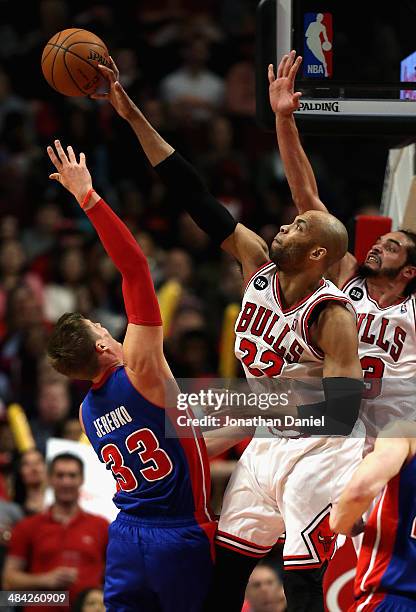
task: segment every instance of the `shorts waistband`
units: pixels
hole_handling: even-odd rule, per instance
[[[213,519],[210,522],[206,516],[195,516],[195,515],[175,517],[167,516],[162,516],[142,517],[122,511],[121,510],[114,521],[122,521],[141,526],[168,527],[177,527],[191,525],[214,523]]]

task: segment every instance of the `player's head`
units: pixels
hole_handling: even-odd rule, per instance
[[[114,339],[108,331],[98,323],[94,323],[78,313],[66,313],[58,320],[50,337],[48,343],[47,351],[50,363],[57,371],[71,378],[87,380],[93,380],[109,367],[123,361],[122,345]]]
[[[318,22],[322,22],[324,17],[325,16],[321,13],[318,13],[316,17],[316,21]]]
[[[404,286],[404,294],[409,295],[416,290],[416,233],[408,230],[401,230],[388,233],[378,238],[376,242],[370,249],[364,262],[359,269],[361,275],[368,278],[380,278],[397,281]]]
[[[298,272],[307,269],[322,275],[333,264],[339,260],[345,255],[348,245],[348,235],[345,227],[337,218],[330,214],[322,211],[308,211],[296,217],[291,225],[283,225],[273,241],[270,252],[272,260],[280,270],[290,272]]]
[[[259,564],[253,571],[250,577],[247,587],[246,595],[250,605],[250,609],[254,612],[283,612],[286,608],[286,602],[283,587],[275,571],[270,566]]]

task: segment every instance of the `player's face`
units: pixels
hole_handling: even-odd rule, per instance
[[[371,248],[361,269],[362,275],[371,277],[384,276],[388,278],[395,278],[400,272],[405,265],[407,260],[407,248],[409,242],[406,236],[400,232],[391,232],[378,238],[376,242]]]
[[[305,216],[297,216],[292,224],[281,226],[280,230],[273,240],[270,251],[272,260],[280,270],[286,270],[304,267],[310,251],[314,243],[312,232],[311,221]]]

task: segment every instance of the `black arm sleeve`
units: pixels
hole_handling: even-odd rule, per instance
[[[364,386],[362,380],[344,377],[329,377],[323,379],[323,385],[325,396],[325,401],[320,403],[298,406],[298,414],[300,418],[307,418],[309,417],[320,418],[324,417],[324,423],[320,426],[306,426],[301,428],[304,433],[316,435],[339,435],[346,436],[351,434],[359,414]]]
[[[203,180],[194,167],[176,151],[154,168],[167,188],[169,193],[175,196],[173,200],[184,210],[188,212],[197,225],[216,243],[220,244],[234,232],[237,223],[229,212],[208,190]]]

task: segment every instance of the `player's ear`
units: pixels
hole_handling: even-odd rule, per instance
[[[96,352],[100,353],[104,353],[107,349],[108,351],[108,345],[104,342],[102,338],[100,338],[96,340],[95,347]]]
[[[327,252],[327,249],[323,247],[315,247],[310,254],[310,258],[316,261],[318,261],[322,259],[326,256]]]
[[[408,265],[410,266],[405,266],[402,270],[402,274],[405,279],[405,280],[409,281],[416,277],[416,266],[414,266]]]

